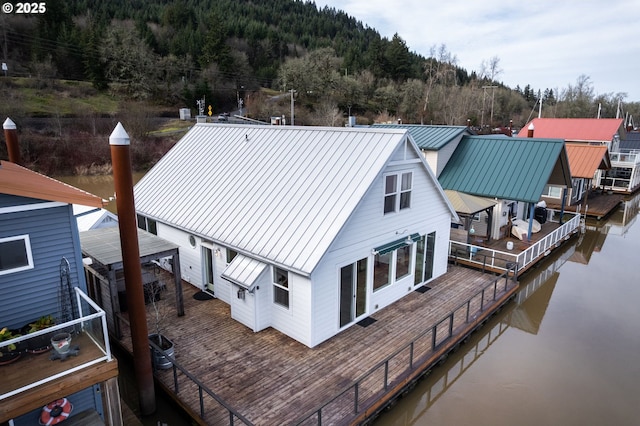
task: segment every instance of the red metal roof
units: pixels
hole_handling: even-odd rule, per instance
[[[625,131],[623,125],[623,119],[606,119],[584,118],[535,118],[521,129],[518,134],[519,137],[527,137],[528,127],[532,124],[534,125],[534,138],[560,138],[569,141],[577,141],[612,142],[614,134],[621,134]]]
[[[0,161],[0,193],[43,200],[98,207],[103,207],[103,200],[97,196],[67,184],[48,177],[7,161]]]
[[[581,144],[575,143],[567,143],[565,147],[567,152],[571,173],[572,177],[584,178],[589,179],[593,178],[595,173],[599,169],[610,169],[611,167],[607,146]]]

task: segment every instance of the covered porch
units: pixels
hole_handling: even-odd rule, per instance
[[[119,321],[115,318],[127,310],[127,301],[124,283],[123,262],[120,241],[119,227],[108,227],[81,232],[80,238],[88,291],[89,295],[106,313],[109,332],[119,340],[122,336],[122,332]],[[139,228],[137,232],[142,270],[142,281],[144,288],[145,304],[159,299],[167,289],[164,281],[159,278],[161,266],[174,272],[173,276],[175,296],[170,298],[175,300],[175,308],[178,316],[184,316],[184,304],[178,246]]]
[[[519,240],[509,231],[505,237],[488,241],[476,238],[468,242],[466,238],[460,236],[453,232],[451,234],[449,257],[455,263],[470,266],[483,270],[499,273],[505,272],[511,264],[516,264],[518,273],[523,273],[580,230],[580,215],[566,212],[562,215],[562,223],[560,223],[560,212],[549,210],[549,217],[546,222],[542,224],[539,232],[532,233],[530,239]]]

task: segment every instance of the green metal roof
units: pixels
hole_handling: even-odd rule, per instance
[[[420,240],[420,234],[415,233],[408,236],[383,245],[379,247],[374,248],[374,252],[377,254],[382,255],[389,253],[399,248],[403,247],[407,245],[411,242],[416,242]]]
[[[564,141],[560,139],[516,138],[476,136],[464,136],[453,155],[439,177],[439,181],[443,189],[455,190],[479,196],[530,202],[538,202],[547,183],[571,187],[571,178]]]
[[[455,139],[464,134],[470,134],[470,130],[465,126],[422,125],[385,124],[374,124],[373,127],[396,128],[407,129],[410,134],[420,149],[437,151]]]

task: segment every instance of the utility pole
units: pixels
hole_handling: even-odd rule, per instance
[[[294,124],[294,93],[296,93],[297,92],[293,89],[290,89],[291,97],[291,114],[291,126],[295,125]]]

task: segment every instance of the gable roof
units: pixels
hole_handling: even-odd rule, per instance
[[[607,170],[611,168],[611,164],[607,147],[599,145],[575,144],[570,143],[566,145],[566,149],[571,171],[573,177],[592,179],[598,169]]]
[[[464,136],[439,178],[440,183],[445,190],[454,190],[484,197],[533,202],[538,202],[547,183],[571,187],[571,179],[564,141],[559,139],[515,138]]]
[[[374,124],[373,127],[380,128],[400,128],[408,130],[418,147],[423,150],[438,151],[452,141],[464,134],[473,134],[467,126],[423,125]]]
[[[615,134],[620,134],[625,133],[623,125],[623,119],[605,119],[583,118],[536,118],[521,128],[518,134],[519,137],[527,137],[528,127],[532,124],[534,125],[534,138],[561,138],[570,141],[579,141],[586,142],[590,141],[605,142],[611,142]]]
[[[640,132],[634,131],[630,131],[632,132],[627,132],[625,140],[621,140],[619,146],[619,150],[640,150]]]
[[[422,155],[404,129],[330,128],[282,126],[221,125],[202,123],[194,126],[134,187],[136,209],[139,213],[202,237],[223,244],[258,260],[280,265],[303,274],[311,273],[372,184],[397,150],[406,145],[413,158],[420,163],[441,195],[443,207],[455,215]]]
[[[85,191],[30,170],[11,162],[5,161],[0,161],[0,193],[42,200],[75,204],[97,207],[102,207],[103,203],[101,198]]]

